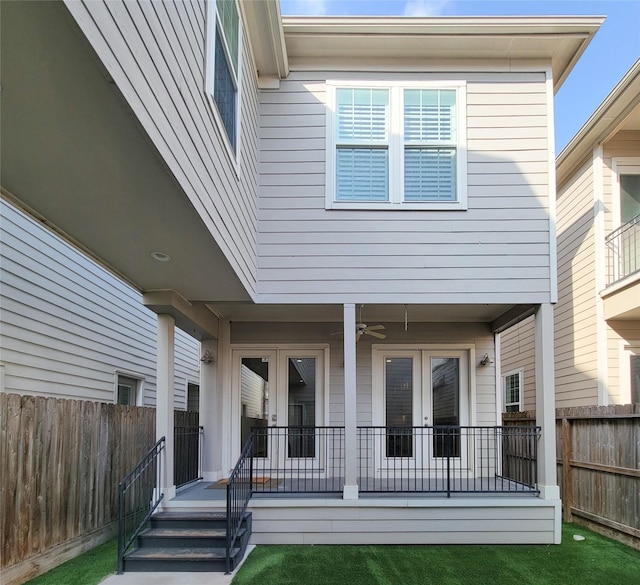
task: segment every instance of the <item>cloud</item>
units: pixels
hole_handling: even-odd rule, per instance
[[[281,10],[283,14],[292,15],[299,15],[322,16],[328,13],[327,0],[281,0]]]
[[[444,14],[447,5],[451,4],[451,0],[410,0],[406,2],[403,12],[404,16],[417,17],[423,17],[436,16]]]

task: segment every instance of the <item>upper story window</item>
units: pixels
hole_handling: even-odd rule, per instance
[[[327,163],[327,208],[376,209],[396,208],[411,209],[466,209],[466,132],[464,84],[435,85],[328,82],[328,104],[327,127],[328,146]]]
[[[214,113],[219,123],[224,129],[231,150],[234,156],[237,152],[239,117],[239,104],[240,32],[240,23],[236,0],[211,0],[208,5],[208,48],[207,71],[207,90],[214,103]]]

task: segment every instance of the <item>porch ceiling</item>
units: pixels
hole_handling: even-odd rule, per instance
[[[2,160],[0,165],[2,192],[140,290],[174,289],[188,300],[247,300],[249,296],[198,215],[125,104],[124,100],[96,57],[63,4],[59,2],[1,2]],[[152,251],[161,251],[172,257],[170,262],[158,262],[149,256]]]
[[[217,314],[232,321],[259,322],[343,322],[343,305],[289,305],[230,303],[220,303],[211,307]],[[492,322],[514,308],[512,305],[497,304],[493,305],[415,305],[407,305],[407,315],[409,322]],[[405,314],[405,304],[367,304],[362,307],[362,318],[365,323],[382,322],[404,322]]]

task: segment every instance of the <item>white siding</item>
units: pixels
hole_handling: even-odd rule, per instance
[[[218,126],[204,90],[205,84],[206,6],[204,1],[184,2],[115,1],[109,3],[68,1],[67,6],[112,77],[146,132],[248,291],[255,292],[256,266],[257,101],[256,81],[246,38],[243,42],[240,117],[241,130],[239,162],[237,170],[224,144],[224,130]]]
[[[142,305],[140,294],[109,273],[45,228],[5,202],[0,200],[2,285],[0,292],[1,362],[4,367],[4,391],[17,393],[111,402],[115,400],[116,371],[143,379],[144,405],[155,406],[157,317]],[[176,408],[186,408],[186,381],[197,382],[199,378],[199,343],[179,329],[176,334],[175,370]]]
[[[263,91],[260,95],[261,148],[259,214],[259,294],[263,301],[325,302],[368,301],[420,302],[495,302],[549,302],[549,270],[548,169],[546,98],[543,74],[467,74],[468,211],[370,211],[325,209],[325,79],[349,78],[350,74],[329,72],[292,72],[277,91]],[[425,74],[421,79],[434,79],[434,75]],[[450,75],[439,78],[461,79]]]

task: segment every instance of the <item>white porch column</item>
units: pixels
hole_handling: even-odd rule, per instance
[[[358,499],[358,488],[357,481],[358,471],[357,448],[356,379],[356,309],[355,304],[344,304],[344,388],[344,415],[345,437],[345,478],[343,492],[343,499],[352,500]]]
[[[165,502],[175,496],[174,472],[174,373],[175,333],[175,320],[173,316],[165,314],[157,314],[158,327],[157,336],[157,369],[156,392],[156,440],[166,436],[164,455],[161,466],[160,489],[165,493]]]
[[[202,473],[205,480],[216,481],[222,477],[222,447],[224,443],[221,431],[221,418],[220,413],[222,412],[221,395],[217,382],[218,370],[218,340],[204,340],[201,344],[201,352],[204,356],[208,351],[213,360],[209,363],[201,361],[200,370],[200,390],[199,423],[204,428],[202,451]]]
[[[536,422],[542,429],[542,434],[538,446],[537,462],[538,482],[541,499],[559,499],[559,488],[557,484],[556,469],[555,399],[554,362],[554,337],[553,306],[549,303],[539,305],[535,315],[535,361],[536,383]]]

